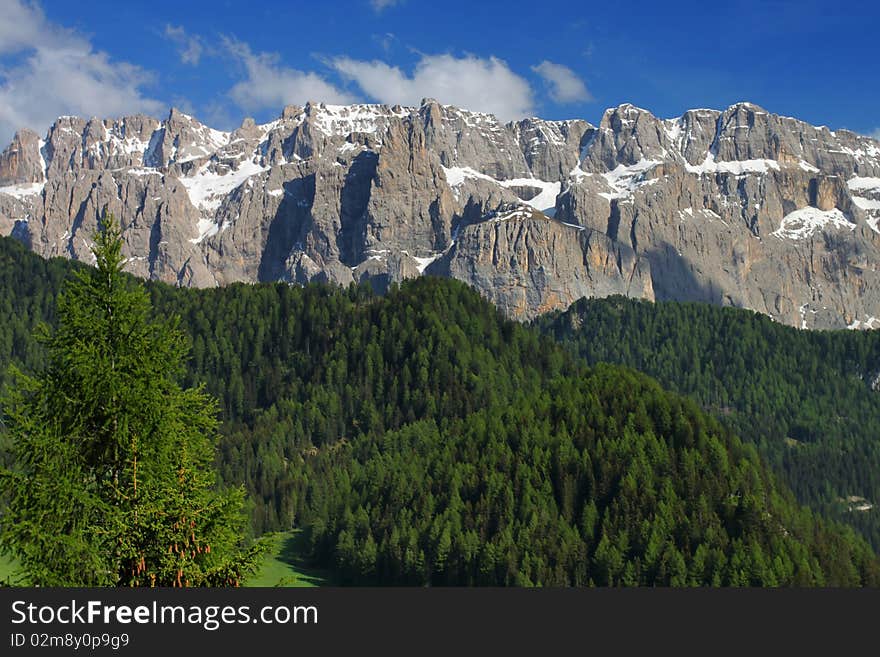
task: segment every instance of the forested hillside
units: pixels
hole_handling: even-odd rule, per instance
[[[333,569],[342,583],[510,584],[835,585],[880,584],[880,565],[867,544],[848,529],[819,519],[800,506],[759,460],[757,453],[687,399],[668,392],[644,375],[611,365],[589,368],[539,332],[503,319],[493,307],[461,283],[425,277],[377,298],[365,287],[238,285],[203,292],[150,285],[156,313],[179,315],[194,344],[186,384],[202,382],[222,400],[224,441],[218,459],[226,483],[244,482],[252,496],[254,532],[297,526],[306,529],[316,561]],[[0,242],[0,360],[39,369],[43,358],[28,336],[36,320],[52,317],[54,295],[69,263],[41,261],[8,239]]]
[[[604,362],[628,365],[656,378],[667,388],[692,397],[745,440],[756,444],[762,456],[794,491],[801,502],[860,529],[876,548],[880,546],[880,415],[880,331],[803,331],[775,323],[765,316],[741,310],[694,303],[648,303],[615,297],[579,301],[567,311],[542,317],[535,323],[541,330],[566,344],[573,353],[592,364]]]

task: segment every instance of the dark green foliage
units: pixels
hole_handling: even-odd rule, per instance
[[[521,390],[539,390],[542,381],[564,362],[558,349],[542,347],[537,335],[501,319],[500,315],[462,284],[432,279],[377,300],[366,287],[353,287],[347,291],[321,286],[294,288],[286,285],[234,286],[222,290],[169,292],[167,288],[156,288],[157,304],[181,315],[194,331],[193,381],[203,381],[225,400],[227,422],[221,463],[226,480],[243,481],[265,502],[255,510],[256,531],[290,527],[295,521],[298,502],[292,488],[295,463],[306,450],[347,443],[362,434],[380,435],[421,419],[450,420],[499,403]]]
[[[184,334],[171,322],[150,321],[149,296],[120,270],[124,262],[118,228],[111,220],[95,240],[96,269],[79,269],[59,295],[57,328],[40,339],[46,350],[46,367],[34,378],[16,373],[4,407],[12,458],[9,469],[0,472],[6,501],[0,521],[0,544],[18,560],[28,582],[41,586],[77,585],[174,586],[236,584],[251,567],[256,551],[241,552],[243,490],[218,495],[212,468],[217,424],[215,403],[200,389],[183,390],[177,382],[188,346]]]
[[[39,323],[55,324],[56,299],[64,279],[74,270],[83,269],[81,265],[62,259],[44,260],[37,258],[18,242],[9,238],[0,238],[0,386],[8,378],[6,364],[17,363],[29,370],[39,369],[45,366],[45,349],[32,337]]]
[[[656,378],[667,388],[691,396],[745,440],[756,444],[762,456],[794,491],[799,501],[827,516],[841,520],[860,530],[877,549],[880,543],[880,391],[872,389],[880,372],[880,331],[804,331],[780,325],[757,313],[694,303],[649,303],[617,297],[576,302],[568,311],[538,318],[536,326],[566,344],[571,351],[591,364],[605,362],[628,365]],[[865,497],[876,505],[869,512],[851,510],[845,500],[850,496]]]
[[[174,290],[162,285],[149,285],[157,312],[180,316],[194,343],[185,384],[202,384],[221,400],[223,417],[220,468],[225,482],[243,483],[251,494],[255,532],[304,527],[319,564],[332,567],[339,582],[421,584],[814,584],[845,585],[878,582],[877,559],[862,539],[799,508],[762,465],[751,447],[743,447],[724,426],[704,415],[694,404],[667,392],[642,375],[618,368],[591,369],[539,333],[507,320],[469,288],[455,281],[423,278],[377,299],[367,287],[237,285],[215,290]],[[0,241],[0,257],[36,259]],[[13,273],[0,286],[14,294]]]
[[[434,420],[417,422],[383,436],[365,437],[342,449],[323,451],[310,459],[312,503],[306,515],[319,556],[337,566],[340,580],[354,583],[394,582],[418,585],[649,585],[700,586],[851,585],[880,582],[876,560],[868,547],[846,532],[830,531],[776,489],[751,448],[743,446],[688,401],[666,392],[644,375],[604,365],[585,377],[555,379],[541,392],[515,395],[513,402],[478,411],[441,429]]]

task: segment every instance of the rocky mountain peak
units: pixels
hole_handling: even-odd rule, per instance
[[[261,125],[248,117],[232,132],[219,131],[174,108],[163,121],[140,115],[112,119],[60,117],[43,138],[23,129],[0,155],[0,232],[17,236],[44,256],[61,255],[90,261],[89,240],[105,210],[121,217],[132,273],[178,285],[208,286],[255,280],[371,282],[378,287],[424,273],[453,276],[471,283],[513,317],[527,318],[587,296],[617,293],[653,299],[691,299],[752,308],[783,322],[804,327],[873,326],[880,314],[880,143],[856,133],[813,126],[743,101],[723,110],[695,109],[667,120],[629,103],[605,111],[598,127],[582,120],[550,121],[534,117],[504,124],[494,116],[425,99],[416,107],[359,104],[344,106],[313,101],[285,107],[277,119]]]
[[[41,183],[45,182],[45,165],[41,151],[43,147],[43,142],[35,132],[25,128],[16,133],[11,143],[0,155],[0,186],[6,186],[20,184]]]

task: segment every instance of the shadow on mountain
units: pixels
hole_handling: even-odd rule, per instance
[[[667,242],[662,243],[644,253],[650,264],[653,288],[656,300],[692,301],[709,303],[717,305],[731,305],[732,301],[719,286],[696,270],[690,261],[679,253],[675,246]]]
[[[258,281],[276,281],[283,277],[286,271],[286,261],[297,244],[301,244],[311,221],[311,210],[315,195],[315,174],[306,176],[283,183],[283,198],[269,225],[266,241],[261,254],[258,272]]]
[[[340,253],[340,261],[349,266],[357,266],[364,258],[363,246],[366,242],[366,211],[371,196],[372,182],[376,172],[378,161],[377,154],[365,150],[354,158],[346,175],[340,195],[340,232],[337,242]]]

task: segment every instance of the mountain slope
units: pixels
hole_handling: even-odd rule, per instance
[[[880,546],[880,378],[880,331],[801,331],[775,323],[754,313],[694,303],[644,303],[618,297],[601,300],[581,300],[566,311],[537,319],[536,326],[567,346],[574,354],[592,364],[604,362],[628,365],[657,378],[664,386],[695,399],[746,440],[753,443],[803,503],[860,529],[875,546]]]
[[[694,300],[755,309],[783,323],[810,328],[874,326],[880,316],[880,232],[880,143],[850,132],[820,128],[740,102],[723,111],[694,109],[675,119],[662,120],[630,104],[607,110],[598,127],[585,122],[530,119],[504,125],[492,116],[426,100],[418,107],[309,104],[286,107],[278,119],[260,126],[248,119],[235,131],[221,133],[174,109],[164,121],[142,116],[108,120],[60,117],[44,137],[22,130],[0,157],[0,234],[16,236],[39,254],[89,260],[88,242],[105,209],[122,218],[133,274],[181,286],[210,287],[240,281],[370,281],[377,289],[427,272],[465,280],[512,317],[526,319],[585,297],[622,294],[636,298]]]
[[[203,382],[221,398],[225,419],[220,464],[226,483],[245,483],[253,498],[255,530],[305,527],[316,559],[348,583],[463,584],[855,585],[880,583],[877,556],[852,531],[818,519],[798,505],[761,463],[757,454],[687,400],[665,391],[645,376],[613,366],[588,369],[549,339],[502,317],[498,311],[461,283],[432,278],[411,282],[378,298],[366,287],[237,285],[211,290],[177,290],[161,285],[151,285],[156,313],[179,315],[194,338],[186,383]],[[52,286],[69,263],[40,260],[9,239],[0,239],[1,357],[39,364],[39,351],[17,340],[22,328],[51,313]]]
[[[873,582],[875,563],[853,551],[850,538],[826,530],[809,515],[794,511],[790,498],[771,482],[753,450],[744,447],[686,400],[666,393],[647,377],[615,367],[600,367],[580,377],[558,379],[537,397],[517,396],[512,403],[482,410],[442,428],[432,421],[417,422],[382,436],[364,436],[339,453],[318,452],[307,490],[313,501],[303,514],[322,562],[337,564],[341,581],[360,583],[528,585],[707,586],[838,585]]]

